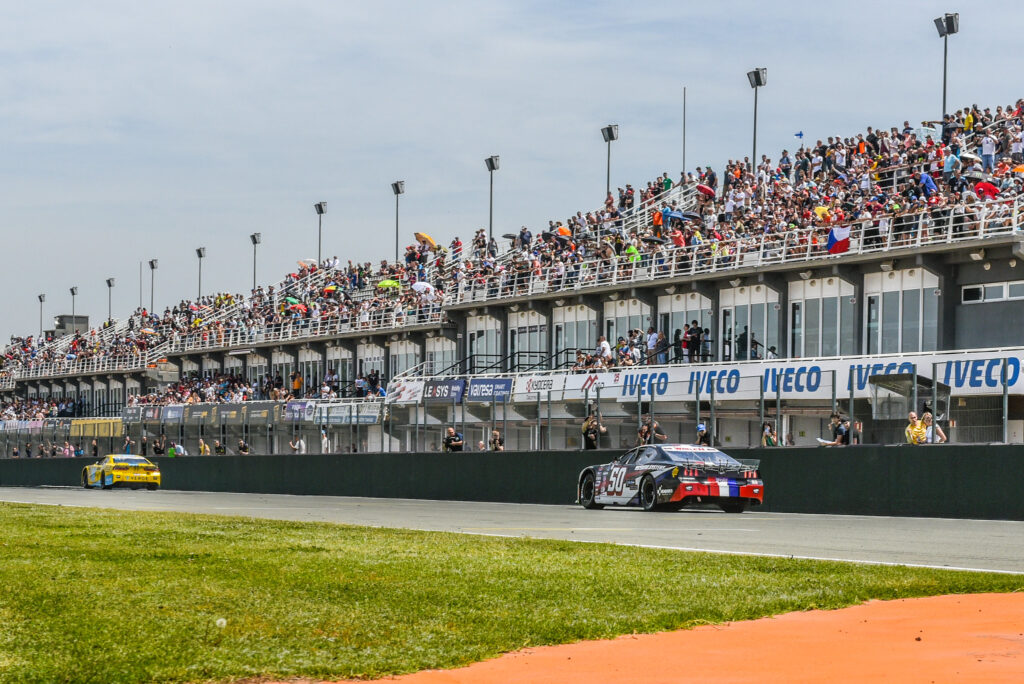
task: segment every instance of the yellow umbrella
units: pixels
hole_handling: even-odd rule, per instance
[[[427,234],[418,232],[414,234],[415,239],[420,243],[428,245],[432,248],[436,248],[436,243],[434,239]]]
[[[819,206],[814,209],[816,214],[817,214],[819,218],[826,216],[830,213],[827,208],[823,206]]]

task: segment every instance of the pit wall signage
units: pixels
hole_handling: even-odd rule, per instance
[[[514,401],[521,401],[536,400],[538,394],[546,399],[550,393],[552,400],[561,398],[566,386],[567,379],[571,377],[564,374],[552,373],[521,376],[516,378],[513,394]]]
[[[508,396],[512,393],[513,385],[513,378],[476,378],[469,381],[467,397],[467,401],[474,402],[489,402],[493,400],[503,401]]]
[[[462,379],[449,379],[445,380],[429,380],[425,382],[423,389],[423,401],[426,403],[444,403],[448,404],[461,402],[466,386],[466,381]]]
[[[772,399],[778,392],[787,399],[831,399],[834,371],[837,398],[848,398],[852,387],[855,398],[870,398],[869,378],[873,375],[913,374],[915,361],[919,377],[932,378],[932,362],[937,363],[938,381],[950,387],[953,395],[962,396],[998,395],[1002,393],[1001,375],[1004,358],[1008,366],[1009,390],[1010,394],[1024,394],[1024,348],[997,352],[939,353],[914,357],[898,356],[855,359],[782,360],[772,363],[702,364],[630,369],[626,371],[577,374],[558,373],[525,375],[511,378],[483,378],[470,380],[467,401],[490,401],[485,395],[489,390],[500,400],[505,383],[512,383],[512,400],[516,402],[536,401],[539,393],[542,399],[580,401],[584,399],[623,402],[649,401],[692,401],[697,398],[731,400],[758,400],[761,394]],[[449,403],[461,396],[466,380],[438,380],[423,382],[422,397],[425,402]],[[407,401],[414,403],[420,399],[413,387]]]
[[[869,378],[873,375],[912,374],[916,360],[918,376],[932,378],[932,362],[937,363],[938,381],[949,386],[953,395],[996,395],[1002,392],[1002,366],[1006,358],[1010,393],[1024,393],[1024,349],[1003,352],[928,355],[909,361],[907,357],[879,357],[872,359],[834,360],[822,359],[805,362],[793,360],[762,364],[699,364],[591,374],[570,375],[566,378],[562,398],[566,400],[582,400],[589,389],[589,399],[594,400],[599,390],[602,400],[625,402],[641,400],[692,401],[697,397],[708,399],[713,395],[724,400],[757,400],[763,394],[771,399],[780,391],[783,397],[794,399],[831,399],[834,374],[838,398],[849,398],[851,387],[856,398],[871,397]]]

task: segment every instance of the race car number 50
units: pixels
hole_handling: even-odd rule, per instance
[[[607,487],[607,494],[613,496],[618,496],[622,495],[624,488],[624,482],[627,468],[623,467],[613,467],[611,470]]]

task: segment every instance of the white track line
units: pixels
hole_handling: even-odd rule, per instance
[[[811,556],[773,553],[656,545],[622,542],[573,539],[562,539],[554,537],[532,537],[521,535],[478,532],[465,530],[443,530],[423,528],[396,528],[383,525],[358,524],[357,526],[369,527],[379,529],[411,529],[419,531],[426,531],[515,539],[532,539],[554,541],[569,541],[577,543],[618,545],[649,549],[755,557],[821,561],[893,567],[902,567],[971,572],[980,572],[1013,575],[1024,575],[1024,571],[1007,570],[913,563],[907,563],[847,558]],[[92,508],[104,508],[110,510],[132,510],[106,506],[39,502],[5,499],[1,502],[31,505],[45,505],[59,507]],[[178,512],[163,510],[148,510],[144,512]],[[333,523],[345,525],[357,525],[354,523]],[[268,519],[248,516],[253,519]]]

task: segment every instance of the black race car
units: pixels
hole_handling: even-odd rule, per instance
[[[752,505],[761,505],[764,495],[764,487],[758,473],[759,461],[739,461],[712,447],[672,444],[635,447],[610,463],[590,466],[583,469],[578,478],[578,501],[584,508],[595,509],[608,505],[639,506],[648,511],[660,509],[678,509],[689,504],[706,503],[716,504],[727,513],[740,513]]]

